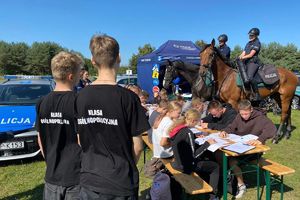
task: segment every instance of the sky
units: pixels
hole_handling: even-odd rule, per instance
[[[121,65],[127,65],[133,53],[137,53],[139,47],[147,43],[157,48],[168,40],[189,40],[194,42],[201,39],[208,42],[224,33],[230,38],[227,44],[233,49],[237,44],[243,48],[248,41],[248,31],[255,26],[261,30],[260,39],[262,43],[278,42],[283,45],[293,43],[300,49],[300,0],[253,0],[249,1],[231,0],[186,0],[182,1],[174,0],[75,0],[2,0],[0,8],[0,40],[8,42],[24,42],[30,45],[34,42],[53,41],[66,48],[81,52],[85,57],[90,58],[89,41],[94,34],[104,33],[116,38],[120,45],[120,51],[122,59]]]

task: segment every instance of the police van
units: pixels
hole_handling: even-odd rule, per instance
[[[40,98],[46,95],[54,89],[55,84],[51,76],[26,76],[8,75],[4,77],[5,81],[0,84],[0,161],[20,159],[28,158],[36,156],[40,153],[37,140],[37,132],[34,127],[35,127],[36,112],[35,105]]]

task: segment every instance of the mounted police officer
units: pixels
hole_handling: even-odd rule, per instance
[[[258,55],[260,51],[261,47],[261,44],[258,38],[260,31],[258,28],[252,28],[248,33],[249,37],[249,41],[246,45],[243,52],[242,53],[239,57],[239,59],[243,61],[245,63],[246,67],[246,71],[248,76],[248,80],[251,86],[254,93],[252,96],[252,100],[257,101],[261,99],[261,98],[258,92],[258,88],[257,83],[254,79],[254,77],[259,67],[259,60]]]
[[[229,47],[226,44],[226,43],[228,40],[228,36],[225,34],[223,34],[218,37],[219,45],[218,49],[222,55],[228,59],[230,59],[230,55],[231,51]]]

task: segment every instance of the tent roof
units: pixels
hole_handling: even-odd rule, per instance
[[[200,48],[190,41],[186,41],[168,40],[156,50],[151,53],[147,54],[143,56],[138,59],[139,62],[149,62],[153,61],[153,58],[159,57],[158,61],[165,59],[172,58],[174,59],[178,57],[178,58],[182,58],[184,60],[190,60],[199,59]]]

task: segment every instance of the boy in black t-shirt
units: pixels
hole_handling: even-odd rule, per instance
[[[80,159],[81,149],[78,143],[78,138],[75,130],[74,111],[75,93],[72,91],[79,79],[79,75],[80,67],[83,63],[82,59],[76,54],[64,52],[60,52],[51,60],[51,66],[52,74],[56,83],[55,89],[36,104],[37,114],[36,127],[39,133],[38,136],[38,141],[42,154],[45,159],[47,168],[45,177],[44,200],[79,199],[79,193],[80,189],[79,185],[80,165]]]
[[[92,63],[98,71],[98,78],[88,87],[83,88],[78,95],[76,101],[76,109],[77,115],[78,131],[82,148],[82,166],[80,178],[81,191],[80,192],[80,198],[83,199],[138,200],[139,175],[136,164],[143,149],[143,143],[140,135],[150,128],[145,113],[138,96],[133,92],[116,84],[116,72],[120,64],[119,45],[115,39],[106,35],[95,35],[90,42],[90,48],[92,55]]]

